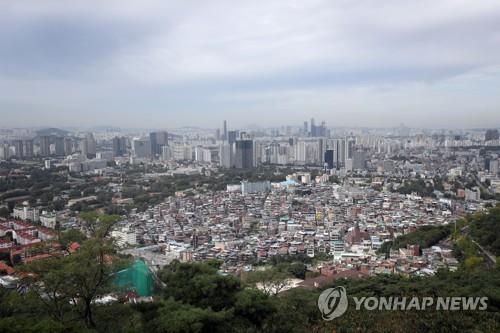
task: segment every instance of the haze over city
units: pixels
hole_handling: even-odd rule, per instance
[[[223,1],[141,2],[107,1],[105,6],[99,1],[63,2],[55,1],[5,1],[0,4],[0,110],[2,127],[39,126],[108,126],[170,128],[184,126],[217,127],[225,118],[236,128],[256,124],[264,126],[299,125],[309,117],[325,120],[329,126],[398,126],[464,128],[499,126],[500,84],[500,1],[429,1],[411,2],[393,1],[253,1],[245,2]]]

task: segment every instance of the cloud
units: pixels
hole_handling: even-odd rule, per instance
[[[105,121],[124,126],[132,125],[169,127],[189,124],[215,126],[224,118],[232,119],[237,126],[256,121],[252,115],[261,114],[263,123],[280,124],[285,121],[296,122],[314,115],[331,123],[369,125],[393,125],[405,121],[426,126],[438,124],[467,127],[471,122],[489,124],[500,121],[493,111],[498,103],[498,92],[488,85],[498,83],[500,60],[500,3],[496,1],[331,1],[184,1],[180,2],[150,1],[133,2],[113,1],[13,1],[0,4],[0,108],[5,124],[23,124],[12,110],[20,110],[31,119],[30,125],[52,122],[56,125],[100,124]],[[454,116],[453,121],[429,119],[438,112]]]

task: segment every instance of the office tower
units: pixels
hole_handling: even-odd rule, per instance
[[[224,143],[219,146],[219,160],[220,166],[227,168],[231,168],[232,164],[233,154],[232,146],[228,143]]]
[[[25,139],[27,140],[23,140],[23,149],[24,157],[27,158],[32,158],[34,155],[34,149],[33,140],[29,139]]]
[[[334,151],[330,149],[331,150],[326,150],[324,156],[324,163],[327,164],[328,168],[329,169],[333,169],[333,161]]]
[[[65,137],[64,140],[64,151],[65,155],[71,155],[73,152],[73,142],[71,138],[67,137]]]
[[[150,133],[151,151],[152,155],[160,155],[162,152],[162,147],[166,145],[168,145],[168,133],[165,131],[161,131],[157,132],[154,132]]]
[[[487,141],[498,140],[500,136],[499,135],[499,131],[496,129],[488,129],[486,132],[485,137],[485,141]]]
[[[230,145],[234,143],[236,140],[238,136],[238,131],[229,131],[227,134],[227,140]]]
[[[172,159],[172,155],[171,148],[168,146],[163,146],[162,149],[162,156],[161,156],[163,161],[171,160]]]
[[[44,157],[50,155],[50,136],[41,136],[40,139],[40,156]]]
[[[228,140],[227,123],[226,120],[224,120],[223,125],[223,138],[221,139],[225,140]]]
[[[210,149],[205,148],[200,146],[196,147],[195,147],[194,151],[195,155],[195,161],[207,163],[211,163],[212,161],[212,155]]]
[[[253,167],[253,140],[237,140],[234,144],[235,148],[234,159],[234,167],[239,168],[245,169]]]
[[[15,156],[20,159],[23,159],[24,157],[24,153],[23,144],[22,140],[14,140],[12,144],[14,147],[15,152]]]
[[[63,156],[65,155],[65,151],[64,138],[62,137],[55,137],[55,154],[58,156]]]
[[[345,159],[351,159],[353,158],[353,154],[355,142],[354,139],[350,138],[346,138],[345,151]]]
[[[221,133],[219,128],[217,128],[215,132],[215,138],[216,140],[220,140],[221,138]]]
[[[5,160],[6,160],[10,158],[10,148],[9,144],[1,143],[0,144],[0,159]]]
[[[488,166],[489,173],[495,176],[498,174],[499,168],[499,160],[497,159],[493,159],[489,161],[489,168]]]
[[[306,136],[308,133],[308,122],[306,121],[304,121],[303,126],[303,131]]]
[[[115,156],[123,156],[127,151],[127,141],[126,137],[114,137],[113,140],[113,152]]]
[[[87,133],[85,138],[83,141],[82,150],[82,154],[85,156],[92,155],[90,156],[95,156],[96,152],[96,142],[94,138],[92,133]]]
[[[362,170],[366,169],[366,152],[362,150],[357,150],[353,152],[352,163],[353,169],[356,170]]]
[[[183,142],[177,142],[172,145],[172,155],[174,160],[192,160],[193,158],[193,150],[191,145]]]
[[[310,135],[311,137],[315,137],[316,135],[316,129],[315,122],[314,118],[311,118],[310,123]]]
[[[132,145],[133,155],[137,158],[147,158],[151,157],[151,144],[149,140],[147,139],[140,138],[136,138],[132,140]]]
[[[333,159],[333,164],[335,168],[340,169],[340,168],[345,166],[346,148],[346,140],[344,139],[334,139],[333,142],[333,147],[332,147],[334,152]]]

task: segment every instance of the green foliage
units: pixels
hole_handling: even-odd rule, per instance
[[[409,245],[419,245],[421,249],[430,247],[436,244],[450,235],[452,228],[451,226],[423,226],[415,231],[398,237],[393,241],[383,243],[381,247],[378,251],[378,253],[384,253],[388,254],[391,249],[405,248]]]
[[[470,228],[470,234],[473,239],[496,255],[500,255],[500,205],[498,205],[494,208],[492,208],[485,214],[476,214],[468,218],[468,225]]]
[[[234,303],[235,293],[242,289],[238,279],[232,276],[221,275],[218,271],[220,263],[215,262],[186,264],[176,261],[165,267],[159,274],[160,279],[167,285],[164,294],[166,298],[171,297],[176,300],[184,302],[203,308],[211,308],[217,311],[231,307]]]
[[[281,270],[279,267],[267,267],[266,269],[254,271],[249,273],[246,282],[251,285],[255,287],[259,287],[265,294],[270,295],[278,295],[288,285],[287,281],[291,276],[290,272],[284,266]]]
[[[59,233],[59,241],[61,245],[65,248],[67,248],[71,243],[76,242],[80,244],[84,242],[87,238],[80,230],[76,229],[69,229]]]

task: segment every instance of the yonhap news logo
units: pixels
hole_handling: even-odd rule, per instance
[[[339,317],[344,314],[347,309],[348,305],[347,293],[344,287],[340,286],[341,287],[331,288],[327,289],[321,293],[318,299],[318,307],[322,314],[323,319],[329,321],[335,318]]]
[[[369,311],[379,310],[400,311],[420,311],[424,310],[447,311],[483,311],[487,309],[488,305],[488,297],[455,297],[352,297],[355,305],[355,310],[359,310],[363,309]],[[323,291],[318,298],[318,307],[324,320],[330,321],[343,315],[347,310],[349,303],[346,290],[343,286],[330,288]]]

